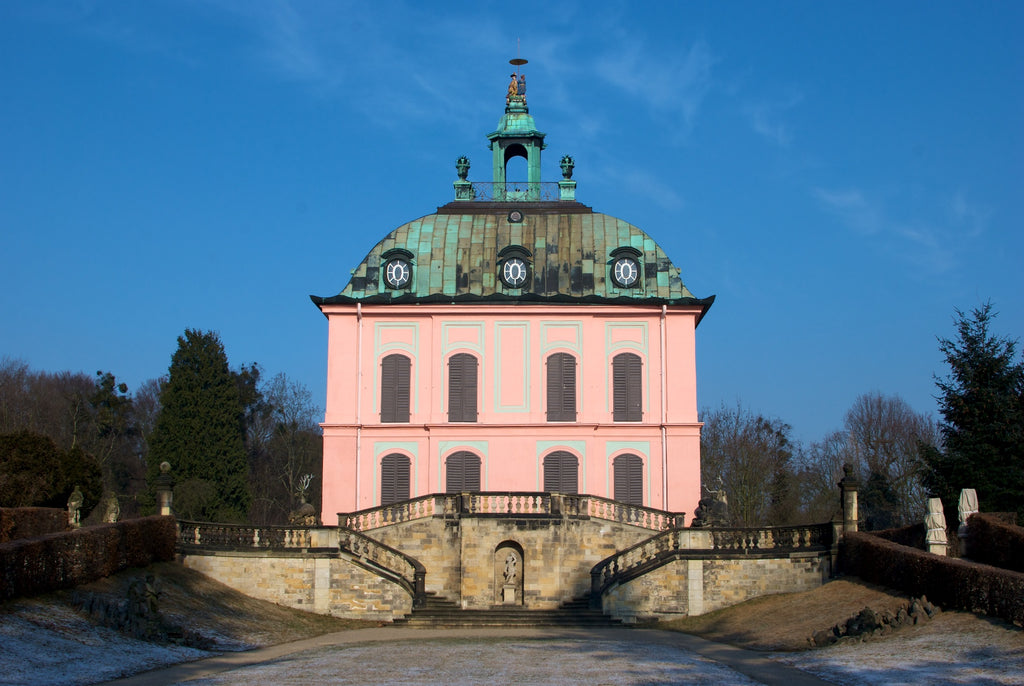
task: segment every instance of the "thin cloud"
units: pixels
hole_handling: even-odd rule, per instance
[[[989,208],[975,205],[969,202],[964,191],[956,191],[948,204],[952,222],[957,226],[962,229],[967,237],[976,238],[986,231],[989,223],[992,212]]]
[[[795,94],[784,100],[780,101],[762,101],[754,103],[748,103],[744,108],[744,112],[748,119],[753,130],[772,143],[780,147],[787,147],[791,144],[793,137],[791,129],[785,122],[784,117],[785,113],[800,104],[804,98],[799,94]]]
[[[681,114],[685,133],[692,129],[700,108],[712,84],[712,71],[715,61],[707,44],[698,40],[683,54],[655,54],[640,47],[643,41],[633,40],[626,43],[632,46],[625,51],[603,56],[597,63],[597,76],[613,86],[640,100],[658,115],[670,111],[674,114]]]
[[[599,169],[595,169],[594,174],[595,178],[600,178],[603,184],[617,189],[617,192],[634,197],[645,197],[655,204],[667,210],[676,211],[685,206],[685,202],[682,196],[670,185],[656,175],[645,169],[625,165],[620,162],[612,165],[604,165]]]
[[[821,188],[814,188],[813,193],[826,209],[839,218],[846,226],[863,235],[873,235],[879,233],[882,229],[883,221],[880,216],[878,208],[868,201],[859,189],[850,189],[832,190]]]
[[[850,230],[865,238],[870,238],[872,244],[899,260],[931,273],[942,274],[955,269],[958,264],[957,253],[966,238],[973,238],[985,230],[989,214],[986,210],[971,205],[963,192],[956,193],[946,202],[930,203],[937,211],[919,211],[918,215],[905,219],[896,218],[879,200],[869,197],[859,188],[832,189],[816,188],[812,192],[824,208]]]

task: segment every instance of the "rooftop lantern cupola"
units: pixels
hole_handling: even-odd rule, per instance
[[[541,180],[541,152],[547,147],[544,141],[546,134],[537,130],[533,117],[529,113],[526,95],[526,75],[519,69],[529,61],[518,57],[509,61],[515,68],[507,88],[505,112],[499,121],[495,131],[487,135],[492,156],[493,184],[474,184],[468,181],[469,159],[463,155],[456,163],[459,179],[455,182],[456,200],[491,200],[499,202],[535,202],[555,199],[554,183],[544,184]],[[564,155],[561,161],[563,179],[558,184],[557,199],[575,201],[575,181],[571,180],[574,163],[570,156]],[[524,158],[527,166],[527,179],[508,179],[508,163],[515,158]]]
[[[516,58],[509,61],[517,69],[511,75],[507,91],[505,113],[499,121],[497,130],[487,135],[490,142],[489,148],[493,151],[493,176],[495,200],[507,199],[508,194],[513,193],[525,200],[540,200],[541,164],[541,151],[547,146],[544,142],[545,134],[538,131],[533,118],[529,113],[526,97],[526,76],[519,68],[527,63],[526,59]],[[509,161],[517,157],[525,158],[527,163],[527,176],[525,188],[521,188],[523,179],[508,179],[506,174]],[[509,188],[509,182],[516,182],[513,188]]]

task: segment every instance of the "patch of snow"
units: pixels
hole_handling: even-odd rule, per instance
[[[34,604],[30,600],[4,606],[0,618],[0,686],[36,686],[40,684],[55,686],[84,686],[155,668],[208,657],[214,653],[172,645],[159,645],[131,638],[111,629],[96,626],[74,611],[55,604]]]
[[[774,659],[816,675],[843,686],[930,686],[934,684],[978,684],[1018,686],[1024,682],[1024,635],[998,630],[989,635],[985,632],[976,630],[968,633],[906,630],[879,640],[843,643],[817,650],[773,655]]]

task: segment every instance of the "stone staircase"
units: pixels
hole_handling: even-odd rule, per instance
[[[394,620],[394,625],[418,628],[513,627],[611,627],[622,626],[621,620],[615,619],[589,607],[589,599],[584,597],[565,602],[559,608],[551,610],[528,610],[518,606],[495,606],[489,609],[461,609],[455,602],[428,592],[425,606],[414,610],[403,618]]]

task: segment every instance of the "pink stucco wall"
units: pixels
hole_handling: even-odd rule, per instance
[[[695,329],[700,307],[579,306],[575,305],[323,305],[329,324],[327,400],[324,425],[323,521],[336,521],[336,514],[380,505],[379,466],[383,455],[398,452],[411,458],[411,497],[445,490],[444,459],[457,450],[469,450],[482,458],[481,489],[492,491],[540,491],[543,487],[542,457],[554,450],[567,450],[579,459],[579,492],[613,498],[612,460],[621,453],[638,454],[644,461],[644,505],[692,515],[699,498],[699,436],[696,399]],[[447,358],[456,353],[470,353],[479,359],[477,423],[447,422]],[[380,423],[380,360],[395,351],[412,359],[410,423]],[[577,358],[577,422],[546,422],[546,357],[564,351]],[[612,357],[626,351],[639,355],[643,365],[643,421],[612,422]]]

